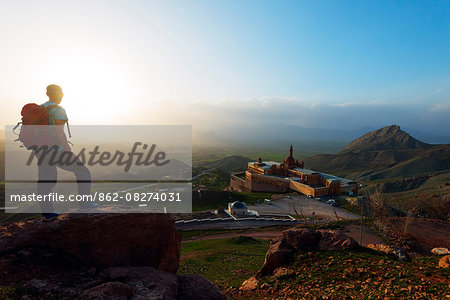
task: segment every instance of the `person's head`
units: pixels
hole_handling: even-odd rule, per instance
[[[47,91],[46,93],[49,98],[49,101],[54,102],[58,104],[60,103],[64,95],[60,86],[54,84],[50,84],[52,85],[47,86]]]

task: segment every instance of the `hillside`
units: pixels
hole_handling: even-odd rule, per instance
[[[333,155],[331,154],[317,155],[306,160],[305,164],[307,168],[329,172],[335,174],[361,180],[375,180],[399,177],[405,178],[413,176],[423,176],[449,170],[450,162],[450,144],[431,146],[423,149],[401,150],[386,150],[372,151],[350,152],[343,152]]]
[[[391,206],[404,211],[417,205],[425,209],[431,203],[441,203],[441,209],[446,209],[444,201],[448,198],[450,169],[450,144],[436,145],[425,144],[413,138],[397,126],[388,126],[364,135],[356,139],[343,148],[338,154],[327,154],[317,155],[305,160],[305,164],[307,168],[318,170],[364,182],[369,183],[366,192],[380,191],[384,200]],[[426,216],[443,218],[435,209],[427,210]]]
[[[219,169],[227,173],[229,173],[246,170],[248,162],[252,160],[248,158],[238,155],[231,155],[219,160],[208,162],[202,165],[202,167],[207,168],[212,168]]]
[[[349,152],[371,151],[380,150],[406,150],[430,147],[431,145],[422,142],[412,137],[404,131],[402,131],[398,125],[391,125],[365,134],[346,145],[341,151],[342,153]]]
[[[415,139],[395,125],[391,125],[368,133],[354,140],[347,145],[337,154],[326,154],[313,156],[305,161],[307,168],[316,169],[322,171],[331,172],[339,175],[361,180],[376,180],[400,177],[423,176],[449,170],[450,166],[450,144],[440,145],[430,145],[422,142]]]

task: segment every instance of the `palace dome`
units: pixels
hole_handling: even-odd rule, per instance
[[[236,201],[231,204],[231,208],[240,209],[247,209],[247,205],[245,203],[238,201]]]

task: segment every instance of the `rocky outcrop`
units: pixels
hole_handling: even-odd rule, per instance
[[[313,231],[308,229],[294,228],[283,232],[281,236],[273,240],[266,254],[265,261],[263,266],[256,276],[258,278],[268,275],[270,275],[278,268],[290,264],[294,259],[297,252],[301,250],[313,249],[320,250],[343,250],[354,249],[358,247],[358,243],[352,238],[345,235],[345,234],[333,231]]]
[[[449,268],[450,266],[450,255],[445,255],[447,256],[443,256],[439,261],[439,267],[444,268]]]
[[[43,222],[37,219],[25,222],[5,225],[0,227],[0,285],[8,285],[21,286],[23,299],[129,299],[137,300],[152,299],[218,299],[222,300],[226,298],[215,285],[205,278],[195,275],[175,275],[178,268],[181,238],[175,227],[174,222],[169,216],[160,214],[86,214],[82,215],[63,215],[52,222]]]
[[[148,266],[175,274],[178,268],[181,237],[176,230],[174,222],[169,216],[160,214],[83,214],[73,215],[65,214],[50,223],[37,220],[8,224],[0,227],[0,254],[31,246],[61,251],[75,257],[86,264],[98,267],[121,266]]]
[[[104,283],[100,284],[85,291],[81,294],[80,299],[86,300],[103,299],[129,299],[130,295],[134,299],[163,299],[167,300],[174,299],[190,300],[194,299],[203,300],[215,299],[220,300],[225,300],[226,298],[215,285],[205,278],[197,275],[176,275],[165,272],[149,267],[113,267],[104,270],[98,275],[98,279]]]

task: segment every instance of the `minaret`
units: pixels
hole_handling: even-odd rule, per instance
[[[290,145],[290,150],[289,148],[290,154],[284,161],[284,165],[288,167],[288,168],[292,168],[295,167],[296,163],[294,158],[293,157],[293,147],[294,146]]]

